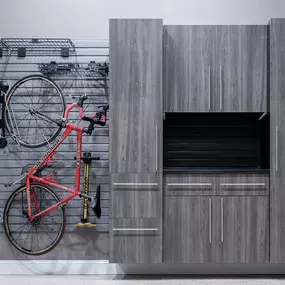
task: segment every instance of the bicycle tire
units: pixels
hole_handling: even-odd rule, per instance
[[[13,96],[18,90],[23,85],[25,85],[27,91],[26,83],[33,80],[41,80],[53,87],[56,91],[60,99],[61,111],[56,113],[54,112],[49,116],[54,118],[55,115],[58,118],[62,118],[66,109],[66,105],[64,97],[59,86],[49,78],[45,76],[41,75],[30,75],[21,79],[14,84],[8,93],[6,99],[6,104],[11,107],[13,98]],[[36,143],[31,143],[18,136],[14,130],[12,129],[18,128],[17,123],[14,122],[15,126],[13,126],[13,120],[9,117],[12,117],[11,113],[6,110],[5,115],[6,124],[6,128],[11,137],[15,140],[21,145],[28,148],[37,148],[42,147],[52,142],[58,135],[62,131],[62,126],[57,126],[55,130],[51,135]],[[33,98],[30,103],[34,105]],[[40,137],[35,135],[36,138]],[[30,96],[30,99],[34,95]],[[41,130],[41,127],[37,128]],[[22,102],[23,106],[25,104]],[[40,131],[43,133],[43,130]],[[29,136],[26,137],[29,138]],[[53,97],[55,96],[50,96]]]
[[[24,248],[17,243],[17,240],[12,236],[11,225],[9,225],[9,212],[15,198],[19,194],[24,191],[26,192],[26,186],[21,186],[15,190],[10,196],[7,201],[4,209],[3,218],[4,231],[10,243],[19,251],[25,254],[34,256],[37,255],[42,255],[47,253],[56,247],[61,240],[64,234],[66,226],[66,213],[64,207],[59,207],[51,213],[55,212],[55,211],[59,210],[62,216],[62,223],[60,227],[59,231],[54,241],[49,245],[45,248],[33,250]],[[35,183],[31,183],[31,192],[35,187],[39,187],[46,190],[58,203],[60,199],[56,193],[47,187],[41,184]],[[43,217],[42,220],[44,220],[49,214]],[[35,234],[38,234],[37,229]],[[35,226],[38,226],[40,223],[39,223]],[[23,232],[23,228],[22,230],[21,234]],[[41,222],[41,218],[40,221]]]

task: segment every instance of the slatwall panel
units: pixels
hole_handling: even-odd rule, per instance
[[[104,63],[108,61],[109,50],[107,41],[83,40],[71,40],[75,48],[67,59],[62,57],[60,51],[52,48],[46,51],[40,50],[36,53],[27,51],[26,57],[20,58],[14,52],[9,55],[4,52],[2,59],[0,56],[0,80],[4,80],[8,82],[10,87],[18,80],[25,76],[33,74],[43,74],[39,71],[48,63],[53,61],[66,64],[71,63],[86,66],[92,61]],[[91,151],[93,156],[100,156],[100,161],[92,161],[90,176],[90,193],[94,194],[98,184],[101,184],[101,199],[102,215],[100,219],[96,219],[91,209],[89,210],[91,222],[96,222],[98,232],[108,232],[109,194],[109,170],[108,137],[109,133],[108,121],[106,126],[96,128],[92,136],[85,135],[83,139],[83,151]],[[64,94],[67,106],[77,100],[76,97],[86,94],[90,97],[85,106],[85,113],[90,115],[99,109],[95,107],[95,104],[104,104],[108,101],[108,81],[102,81],[102,77],[94,77],[88,70],[84,71],[78,72],[62,72],[51,77],[61,88],[63,94]],[[5,189],[4,184],[13,181],[21,174],[22,168],[28,164],[32,164],[43,155],[49,146],[36,149],[30,149],[19,146],[9,139],[9,146],[0,156],[0,210],[2,210],[10,193],[19,185]],[[73,187],[75,180],[75,163],[74,159],[76,146],[76,133],[69,137],[59,149],[59,153],[55,157],[57,164],[47,171],[57,171],[56,179],[61,183]],[[80,217],[82,213],[82,199],[77,199],[70,202],[67,208],[67,231],[75,231],[74,224],[80,221]],[[72,119],[76,119],[78,115],[75,111],[71,116]],[[82,168],[81,184],[83,190],[83,166]],[[60,190],[56,190],[59,195],[64,195]],[[75,123],[80,123],[77,119]]]

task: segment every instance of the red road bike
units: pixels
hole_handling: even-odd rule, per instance
[[[82,134],[85,133],[91,135],[95,125],[105,126],[106,122],[109,105],[99,106],[102,110],[89,117],[85,117],[83,109],[83,103],[88,97],[84,95],[77,102],[72,104],[65,110],[63,118],[60,120],[52,118],[43,113],[38,110],[30,109],[29,111],[32,115],[57,125],[60,129],[64,126],[65,130],[61,135],[57,137],[54,143],[45,154],[34,166],[29,169],[25,175],[26,185],[20,187],[13,192],[7,201],[4,209],[3,218],[4,229],[7,236],[12,245],[20,251],[26,254],[33,255],[39,255],[47,253],[58,245],[64,233],[66,224],[66,218],[65,207],[68,202],[78,196],[92,201],[94,207],[96,203],[96,196],[92,197],[80,192],[80,171],[82,151]],[[76,163],[76,180],[75,189],[59,184],[49,176],[43,177],[37,175],[49,164],[57,149],[62,143],[73,131],[77,132]],[[77,107],[81,119],[85,121],[89,122],[89,126],[85,128],[73,124],[68,122],[69,111]],[[46,186],[53,187],[64,191],[69,194],[61,200],[56,193]]]

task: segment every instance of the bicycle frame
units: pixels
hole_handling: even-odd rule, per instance
[[[39,216],[44,216],[48,214],[59,207],[64,205],[75,197],[81,195],[80,189],[80,171],[81,167],[82,145],[82,138],[83,128],[69,123],[67,123],[65,131],[47,151],[43,157],[28,171],[26,179],[27,194],[28,210],[28,215],[31,222],[34,219]],[[34,174],[49,161],[55,154],[57,149],[62,143],[70,134],[73,130],[77,132],[76,160],[76,178],[75,189],[67,187],[47,178],[40,178]],[[57,203],[51,206],[43,211],[41,211],[34,215],[32,215],[31,204],[31,194],[30,189],[31,185],[31,181],[36,181],[41,183],[47,185],[63,190],[63,191],[71,193],[70,195],[62,199]],[[64,117],[67,118],[69,113],[73,108],[77,107],[79,111],[81,117],[84,116],[82,108],[75,103],[66,108]],[[33,196],[36,209],[38,209],[37,201]]]

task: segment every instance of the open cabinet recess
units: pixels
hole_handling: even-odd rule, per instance
[[[247,170],[269,169],[269,115],[262,116],[262,113],[166,113],[164,124],[164,170],[232,170]]]

